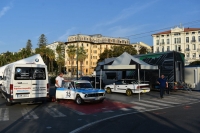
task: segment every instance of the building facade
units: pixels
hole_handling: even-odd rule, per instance
[[[105,49],[110,49],[113,47],[111,46],[121,45],[125,46],[126,45],[130,45],[130,43],[129,39],[123,38],[118,38],[102,36],[101,34],[89,35],[78,34],[76,35],[72,35],[68,37],[68,41],[64,44],[66,44],[65,51],[68,49],[68,46],[72,45],[80,47],[83,46],[85,51],[86,51],[87,56],[85,60],[82,65],[82,70],[83,75],[90,75],[93,73],[98,61],[100,54],[104,52]],[[77,71],[77,66],[76,55],[73,61],[71,61],[66,51],[65,54],[65,66],[68,72],[77,73],[74,71]],[[78,62],[78,71],[80,71],[81,69],[80,62]]]
[[[142,42],[138,42],[136,43],[131,43],[131,44],[136,50],[138,55],[139,53],[140,55],[139,50],[143,47],[145,47],[147,51],[147,53],[152,53],[152,47]]]
[[[171,51],[175,51],[180,52],[185,54],[185,65],[189,65],[191,62],[195,61],[200,60],[200,28],[188,28],[180,27],[176,26],[178,27],[172,28],[170,30],[158,33],[152,35],[153,39],[153,51],[154,53]]]
[[[58,55],[56,51],[57,46],[63,44],[64,46],[64,42],[62,42],[56,41],[58,42],[54,42],[52,43],[47,45],[46,47],[48,47],[48,48],[53,50],[55,54],[55,61],[58,57]],[[62,51],[65,52],[65,51],[66,50]],[[64,53],[63,53],[64,55],[66,54]]]

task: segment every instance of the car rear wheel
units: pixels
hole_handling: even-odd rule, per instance
[[[133,95],[132,94],[132,91],[129,89],[126,90],[126,95],[129,96]]]
[[[77,101],[75,102],[79,105],[83,103],[83,101],[80,96],[77,96],[75,101]]]
[[[106,91],[109,95],[111,92],[111,88],[107,87],[106,90]]]

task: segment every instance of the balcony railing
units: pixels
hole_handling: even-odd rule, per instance
[[[196,40],[191,40],[191,44],[193,42],[196,42]]]

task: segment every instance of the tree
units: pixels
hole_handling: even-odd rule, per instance
[[[133,55],[137,54],[137,50],[136,52],[135,48],[132,47],[132,45],[128,46],[114,46],[110,49],[105,49],[103,53],[100,54],[100,58],[99,58],[98,62],[102,61],[107,58],[116,57],[117,57],[124,53],[125,52],[129,53],[129,54]]]
[[[44,47],[46,47],[47,43],[47,40],[44,34],[42,34],[39,38],[38,44],[39,48]]]
[[[27,52],[27,56],[31,56],[32,54],[32,44],[30,38],[27,42],[26,47]]]
[[[72,68],[72,61],[73,61],[76,54],[77,47],[76,49],[75,45],[69,45],[66,51],[68,55],[70,62],[71,67],[70,70],[72,76],[72,71],[73,73]]]
[[[79,47],[78,50],[78,61],[80,61],[80,63],[81,67],[80,65],[81,71],[81,75],[82,77],[82,65],[83,63],[87,56],[86,52],[83,46],[81,47]]]
[[[58,70],[61,71],[62,70],[62,66],[64,66],[65,62],[65,57],[64,53],[65,55],[64,51],[63,53],[65,44],[63,43],[59,43],[59,45],[57,45],[56,51],[58,55],[58,58],[57,56],[56,61],[58,65]]]
[[[146,47],[141,46],[139,50],[139,54],[147,54],[147,52],[148,52]]]

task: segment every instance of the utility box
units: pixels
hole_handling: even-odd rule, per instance
[[[192,90],[200,90],[200,65],[198,66],[185,66],[185,83],[189,84]]]

